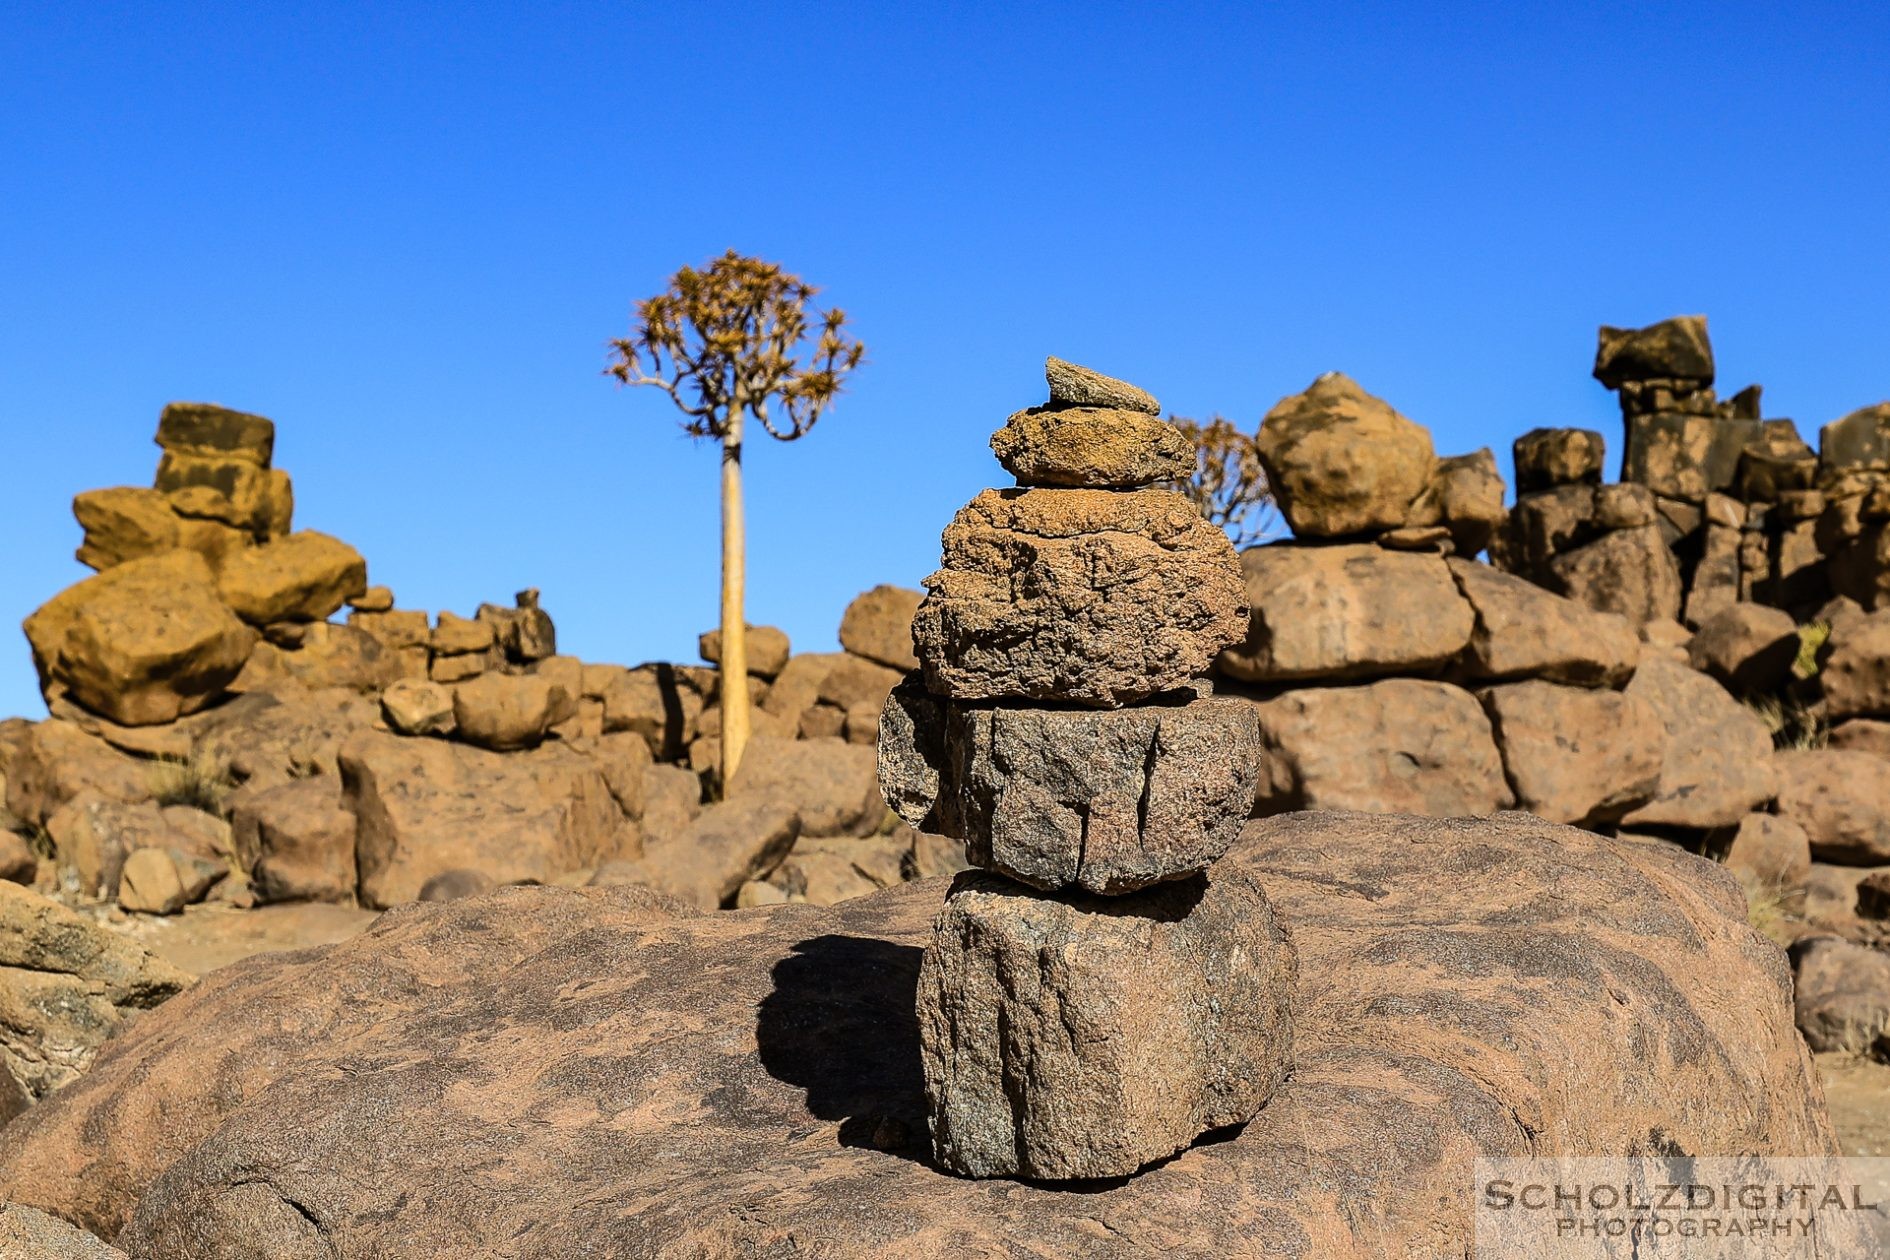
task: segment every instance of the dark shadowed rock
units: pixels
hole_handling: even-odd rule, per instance
[[[1884,1043],[1890,1024],[1890,954],[1832,936],[1818,936],[1796,942],[1790,951],[1795,973],[1795,1012],[1797,1024],[1811,1048],[1820,1052],[1883,1053],[1890,1048]]]
[[[1516,439],[1512,448],[1518,493],[1529,493],[1563,485],[1598,484],[1602,481],[1605,450],[1604,436],[1597,431],[1577,428],[1537,428]]]
[[[1711,679],[1677,662],[1655,659],[1643,661],[1625,692],[1650,703],[1666,729],[1659,789],[1654,799],[1625,818],[1630,826],[1659,826],[1703,830],[1735,826],[1747,814],[1776,795],[1777,787],[1770,734],[1761,720]]]
[[[1136,386],[1050,355],[1046,360],[1045,369],[1051,407],[1090,407],[1111,408],[1151,415],[1160,415],[1160,405],[1153,396]]]
[[[1829,480],[1844,472],[1890,469],[1890,400],[1859,409],[1820,429],[1820,480]]]
[[[1185,480],[1195,471],[1196,448],[1179,429],[1157,417],[1134,411],[1091,407],[1056,409],[1032,409],[1016,413],[991,437],[991,447],[1001,464],[1023,486],[1109,488],[1124,489]]]
[[[913,639],[930,689],[961,699],[1060,699],[1101,707],[1116,707],[1177,686],[1202,673],[1217,651],[1245,635],[1248,609],[1236,557],[1225,534],[1206,522],[1186,498],[1172,491],[1037,490],[983,491],[945,530],[943,568],[926,580],[929,593],[914,618]]]
[[[930,1169],[914,990],[944,882],[913,884],[824,910],[799,905],[681,919],[645,889],[514,888],[443,906],[406,906],[345,943],[222,968],[115,1040],[89,1074],[0,1133],[0,1182],[18,1202],[56,1210],[145,1260],[373,1254],[392,1260],[503,1252],[523,1260],[570,1256],[574,1238],[600,1255],[1006,1255],[1221,1258],[1264,1246],[1285,1260],[1469,1255],[1473,1235],[1464,1197],[1473,1155],[1585,1155],[1662,1146],[1699,1154],[1828,1154],[1836,1148],[1791,1016],[1791,978],[1779,951],[1750,930],[1731,875],[1672,847],[1628,844],[1514,815],[1482,823],[1319,814],[1256,823],[1221,867],[1258,880],[1300,952],[1293,1073],[1245,1128],[1127,1180],[1068,1190],[951,1177]]]
[[[1812,855],[1820,860],[1855,865],[1890,864],[1890,778],[1881,759],[1869,753],[1830,748],[1782,750],[1776,754],[1778,781],[1778,815],[1802,826],[1808,835]]]
[[[1290,1065],[1297,957],[1258,885],[1240,872],[1202,876],[1124,897],[1042,896],[983,871],[957,877],[919,971],[918,1020],[934,1155],[942,1166],[968,1176],[1062,1180],[1125,1176],[1184,1147],[1207,1130],[1248,1121],[1274,1093]]]
[[[1753,603],[1739,602],[1704,619],[1688,646],[1690,663],[1738,694],[1762,694],[1774,691],[1789,679],[1800,645],[1796,624],[1788,613]]]
[[[1573,551],[1558,556],[1549,562],[1550,583],[1561,593],[1599,611],[1619,614],[1635,625],[1652,620],[1678,620],[1682,605],[1682,584],[1678,564],[1656,526],[1611,531]]]
[[[272,461],[276,427],[269,418],[208,403],[171,402],[162,409],[155,441],[164,451],[204,458],[233,459],[268,468]]]
[[[1430,481],[1436,461],[1430,434],[1343,374],[1334,372],[1319,376],[1306,391],[1281,400],[1264,418],[1258,436],[1258,451],[1270,486],[1291,529],[1300,537],[1333,537],[1397,528],[1404,524],[1408,508]]]
[[[1635,696],[1619,692],[1572,687],[1536,680],[1489,688],[1478,694],[1489,716],[1518,807],[1551,821],[1589,825],[1615,821],[1653,797],[1660,779],[1665,732],[1652,706]]]
[[[1474,623],[1465,660],[1469,677],[1493,680],[1535,678],[1581,686],[1617,686],[1631,675],[1641,652],[1634,630],[1625,620],[1549,592],[1527,580],[1474,561],[1453,557],[1445,563],[1473,612]]]
[[[1246,700],[1177,694],[1160,701],[1113,712],[957,705],[926,694],[915,677],[895,691],[882,715],[878,757],[886,799],[909,825],[966,841],[971,862],[1048,891],[1070,886],[1113,895],[1202,871],[1228,849],[1253,807],[1260,754],[1255,708]]]
[[[1244,640],[1219,655],[1217,669],[1244,681],[1265,682],[1310,679],[1344,680],[1431,669],[1455,657],[1469,641],[1474,619],[1441,556],[1387,550],[1371,544],[1320,546],[1279,543],[1249,549],[1240,556],[1251,614]]]
[[[1314,688],[1288,692],[1258,705],[1263,746],[1268,753],[1257,810],[1265,814],[1304,809],[1418,814],[1447,817],[1482,817],[1514,804],[1488,718],[1471,694],[1450,684],[1409,679],[1390,679],[1363,686]]]
[[[1612,390],[1625,382],[1651,380],[1687,380],[1710,384],[1714,377],[1714,363],[1705,316],[1680,316],[1637,329],[1602,326],[1599,331],[1597,353],[1593,371],[1594,378]]]

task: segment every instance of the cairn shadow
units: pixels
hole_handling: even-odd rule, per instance
[[[916,1004],[921,948],[865,937],[831,934],[800,941],[772,970],[773,989],[759,1005],[756,1034],[761,1064],[773,1078],[805,1090],[808,1110],[819,1119],[839,1122],[839,1141],[845,1146],[878,1150],[929,1164],[929,1145]]]

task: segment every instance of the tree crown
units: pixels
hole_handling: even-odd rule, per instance
[[[772,437],[790,441],[807,433],[842,389],[846,377],[863,362],[864,345],[846,334],[844,313],[838,308],[822,312],[809,306],[817,290],[775,264],[729,251],[700,270],[685,265],[672,277],[667,291],[639,302],[631,336],[612,340],[613,361],[606,371],[624,384],[653,386],[665,390],[684,415],[683,428],[693,436],[723,438],[740,414],[751,413]],[[770,400],[778,400],[784,426],[769,411]]]
[[[1231,422],[1216,414],[1203,424],[1184,417],[1170,416],[1169,422],[1184,433],[1197,448],[1197,466],[1193,477],[1175,487],[1189,498],[1210,522],[1224,529],[1236,547],[1247,547],[1277,533],[1279,521],[1273,498],[1258,452],[1257,437],[1242,432]]]

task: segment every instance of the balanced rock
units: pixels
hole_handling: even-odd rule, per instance
[[[576,700],[559,685],[541,676],[488,673],[453,687],[452,708],[457,737],[482,749],[505,751],[535,747],[544,741],[551,729],[575,714]]]
[[[123,563],[64,590],[26,620],[25,629],[47,693],[60,689],[85,708],[124,726],[160,725],[206,707],[238,676],[256,639],[219,599],[209,566],[197,553],[178,550]]]
[[[1264,417],[1258,436],[1258,452],[1270,486],[1290,527],[1300,537],[1332,537],[1398,528],[1406,523],[1407,510],[1430,481],[1436,460],[1430,434],[1340,372],[1320,376],[1306,391],[1283,399]]]
[[[173,402],[166,405],[161,413],[155,442],[166,452],[206,459],[226,459],[249,463],[267,469],[272,463],[275,426],[268,418],[208,403]]]
[[[321,621],[339,610],[349,598],[366,592],[366,563],[356,550],[344,542],[317,531],[305,530],[262,546],[241,551],[227,558],[216,580],[225,602],[244,620],[257,626],[287,621]]]
[[[1531,493],[1563,485],[1598,484],[1602,481],[1606,442],[1598,431],[1575,428],[1537,428],[1517,438],[1513,445],[1513,456],[1519,493]]]
[[[746,673],[770,680],[778,675],[791,657],[790,641],[786,633],[776,627],[748,625],[745,629]],[[702,659],[713,664],[720,664],[722,657],[722,634],[719,628],[703,632],[698,639],[699,653]]]
[[[879,730],[879,777],[889,803],[911,827],[965,841],[970,862],[1050,892],[1070,886],[1112,896],[1195,874],[1224,854],[1253,808],[1260,752],[1257,713],[1248,701],[1180,692],[1140,706],[1106,711],[962,705],[926,694],[915,676],[899,688],[886,705]]]
[[[1196,465],[1196,447],[1173,425],[1142,412],[1094,407],[1076,407],[1060,409],[1033,409],[1015,413],[990,441],[999,462],[1023,485],[1128,489],[1188,479]]]
[[[1687,380],[1710,384],[1714,377],[1714,363],[1705,316],[1680,316],[1634,330],[1603,325],[1599,330],[1597,354],[1593,370],[1594,378],[1612,390],[1625,383],[1649,380]]]
[[[1138,387],[1050,355],[1046,360],[1046,375],[1052,407],[1081,407],[1102,408],[1154,415],[1160,415],[1160,405],[1154,397]]]
[[[914,617],[913,638],[929,689],[959,699],[1055,699],[1102,707],[1129,704],[1199,676],[1222,646],[1243,636],[1249,609],[1231,544],[1187,499],[1171,490],[986,490],[957,515],[944,534],[944,567],[927,580],[928,595]]]
[[[121,487],[83,492],[73,498],[73,514],[86,533],[75,559],[99,572],[130,560],[159,554],[179,547],[179,519],[164,494],[149,488]]]
[[[1032,895],[993,875],[972,871],[957,878],[920,967],[920,1041],[935,1155],[950,1170],[973,1177],[1012,1176],[1052,1180],[1125,1176],[1184,1147],[1202,1132],[1248,1119],[1273,1095],[1289,1068],[1292,1048],[1290,1003],[1299,961],[1258,884],[1234,872],[1165,885],[1125,898]]]

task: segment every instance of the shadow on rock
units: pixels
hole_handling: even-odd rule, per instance
[[[915,994],[922,949],[865,937],[826,935],[801,941],[773,969],[774,990],[760,1003],[756,1034],[762,1066],[776,1079],[806,1089],[808,1111],[822,1120],[838,1120],[841,1145],[882,1150],[924,1163],[929,1152]]]

